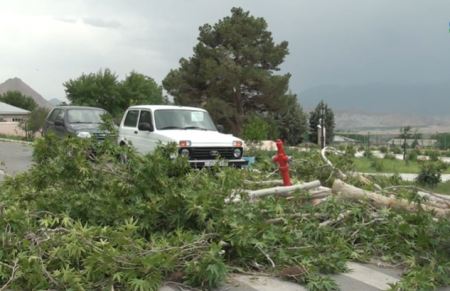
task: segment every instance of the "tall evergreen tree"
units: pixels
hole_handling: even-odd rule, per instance
[[[287,141],[291,145],[296,145],[302,142],[304,138],[304,134],[308,132],[308,117],[302,106],[298,102],[296,94],[289,94],[287,97],[287,103],[285,108],[273,116],[276,121],[278,126],[279,138]]]
[[[174,103],[182,105],[201,106],[207,109],[215,121],[221,121],[234,134],[239,136],[248,112],[264,112],[269,113],[278,111],[284,104],[284,99],[291,74],[275,75],[288,53],[288,42],[284,41],[279,44],[274,43],[271,32],[267,31],[268,25],[264,19],[251,16],[240,8],[231,8],[232,15],[221,20],[213,26],[206,24],[200,28],[199,42],[194,48],[194,55],[188,59],[181,58],[180,63],[180,68],[170,71],[163,81],[163,85],[167,92],[174,97]]]
[[[309,141],[315,143],[320,144],[320,141],[318,141],[318,125],[320,125],[320,109],[323,105],[326,106],[324,121],[324,126],[326,130],[325,137],[326,135],[326,145],[331,144],[334,138],[334,132],[335,126],[334,113],[322,99],[316,107],[314,111],[310,112],[309,117],[309,129],[310,133],[309,137]]]

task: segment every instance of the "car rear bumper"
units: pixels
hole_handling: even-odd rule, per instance
[[[189,163],[192,168],[196,168],[211,167],[215,166],[217,164],[221,167],[239,167],[248,165],[249,161],[242,159],[236,159],[234,160],[189,160]]]

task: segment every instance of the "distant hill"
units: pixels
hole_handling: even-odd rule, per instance
[[[0,84],[0,94],[6,93],[8,91],[18,91],[22,93],[22,94],[30,97],[34,99],[37,104],[42,107],[53,108],[55,105],[51,103],[45,99],[38,93],[19,78],[15,78],[9,79],[4,82],[5,83]]]
[[[52,98],[54,99],[50,99],[49,102],[56,106],[60,105],[63,101],[60,100],[56,98]]]
[[[322,99],[336,114],[336,123],[338,128],[384,127],[409,125],[414,126],[423,125],[450,124],[450,81],[443,83],[406,85],[398,84],[388,84],[378,83],[363,85],[340,86],[336,85],[327,85],[310,88],[298,94],[298,102],[307,110],[313,110]]]

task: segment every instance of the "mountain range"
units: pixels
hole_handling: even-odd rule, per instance
[[[377,83],[362,85],[341,86],[337,85],[323,85],[307,89],[297,95],[299,103],[308,111],[314,109],[322,99],[335,114],[337,128],[346,129],[375,127],[399,127],[408,125],[415,126],[446,125],[450,125],[450,80],[449,82],[414,84],[395,84]]]
[[[298,101],[307,112],[313,110],[322,99],[333,110],[337,129],[348,130],[387,129],[400,127],[409,125],[415,127],[432,127],[433,132],[438,126],[450,129],[450,81],[449,82],[416,84],[395,84],[377,83],[362,85],[341,86],[337,85],[325,85],[313,87],[305,90],[297,95]],[[50,108],[60,104],[61,100],[54,98],[50,100],[46,99],[20,79],[16,77],[7,80],[0,85],[0,94],[10,91],[18,91],[34,99],[38,105]]]
[[[49,108],[53,108],[54,104],[51,103],[43,97],[19,78],[15,77],[16,78],[11,78],[5,81],[4,83],[0,84],[0,94],[6,93],[8,91],[18,91],[22,93],[23,95],[31,97],[38,105],[39,106]]]

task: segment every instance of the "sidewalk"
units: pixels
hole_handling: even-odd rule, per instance
[[[400,176],[403,180],[408,181],[414,181],[418,174],[406,173],[399,173]],[[394,173],[360,173],[358,174],[367,175],[379,175],[390,176],[394,175]],[[442,182],[445,182],[450,181],[450,174],[442,174],[441,176]]]
[[[401,280],[401,276],[402,270],[393,268],[384,268],[376,266],[372,264],[348,263],[348,268],[353,271],[346,273],[329,276],[341,287],[341,291],[376,291],[387,290],[390,288],[388,283],[395,283]],[[213,291],[268,291],[279,290],[286,291],[307,291],[306,287],[302,285],[285,281],[275,278],[259,276],[243,275],[233,274],[230,279],[231,283],[216,289]],[[164,286],[158,291],[171,291],[180,290],[178,286]],[[437,291],[450,291],[450,287],[437,289]]]

